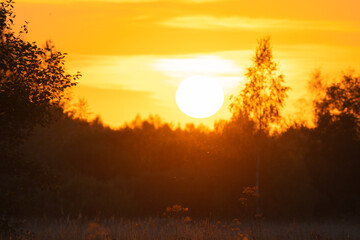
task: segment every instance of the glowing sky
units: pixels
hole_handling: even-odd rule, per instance
[[[305,97],[306,91],[305,87],[312,71],[316,68],[320,68],[330,76],[336,77],[344,70],[350,67],[358,69],[360,57],[360,0],[305,0],[301,1],[275,0],[271,1],[265,0],[244,1],[238,0],[99,0],[88,1],[84,0],[47,1],[41,0],[18,0],[15,5],[16,23],[21,24],[26,20],[30,22],[28,39],[41,44],[50,39],[60,51],[68,53],[67,67],[72,72],[80,71],[83,76],[78,87],[74,91],[75,97],[82,97],[88,100],[91,111],[100,115],[106,124],[116,127],[132,120],[138,114],[145,117],[151,114],[159,114],[165,121],[202,123],[210,127],[216,119],[231,117],[228,111],[228,97],[240,87],[245,69],[251,64],[251,58],[259,38],[267,35],[271,36],[275,59],[279,61],[281,70],[285,76],[286,83],[292,88],[285,111],[292,116],[304,112],[300,107],[305,104],[300,99]],[[212,77],[218,79],[225,91],[225,103],[218,113],[209,118],[201,120],[192,119],[181,112],[176,105],[175,97],[176,89],[181,81],[194,75]]]

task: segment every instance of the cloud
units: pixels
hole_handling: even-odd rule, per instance
[[[199,56],[184,58],[179,58],[157,59],[155,64],[155,68],[163,71],[175,73],[198,74],[239,74],[243,70],[239,68],[233,61],[221,58],[221,57],[209,55],[205,55],[203,56]]]
[[[192,16],[176,17],[160,23],[160,24],[171,27],[180,28],[210,30],[277,30],[281,31],[286,30],[312,30],[335,31],[360,31],[359,27],[346,22],[317,21],[303,20],[281,19],[257,18],[235,17],[217,17],[202,15]]]
[[[235,88],[236,88],[239,83],[243,81],[243,69],[232,60],[230,60],[214,55],[189,55],[175,56],[172,58],[166,58],[156,59],[153,64],[154,70],[162,72],[171,78],[168,81],[177,86],[185,79],[192,77],[205,77],[216,80],[222,86],[226,93]]]

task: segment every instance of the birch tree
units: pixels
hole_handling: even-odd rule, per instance
[[[261,136],[269,133],[271,124],[279,123],[281,116],[281,110],[283,107],[287,96],[287,92],[290,88],[285,85],[283,74],[279,73],[278,63],[274,62],[270,41],[270,37],[266,37],[259,40],[258,45],[255,51],[255,55],[252,59],[252,66],[249,67],[245,73],[246,81],[245,85],[238,95],[233,97],[230,109],[234,117],[243,114],[247,115],[255,124],[257,145],[256,168],[256,179],[255,190],[258,200],[260,196],[260,184],[259,180],[261,157]],[[257,201],[257,214],[260,214],[259,200]]]

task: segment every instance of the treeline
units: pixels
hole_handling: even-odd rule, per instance
[[[9,192],[16,191],[7,203],[2,202],[2,206],[13,214],[40,215],[44,214],[53,216],[68,215],[136,216],[161,215],[167,207],[176,204],[189,208],[189,214],[195,216],[250,217],[254,216],[256,198],[259,197],[262,214],[266,217],[337,217],[358,216],[360,212],[360,194],[358,190],[360,162],[359,119],[359,78],[353,74],[343,75],[340,81],[317,90],[320,97],[314,101],[315,127],[310,128],[303,124],[294,123],[288,126],[280,133],[269,134],[262,137],[260,176],[260,197],[254,193],[258,139],[255,136],[254,123],[244,115],[239,115],[230,120],[217,123],[214,131],[209,131],[189,125],[185,129],[175,128],[156,117],[145,119],[137,118],[130,124],[118,130],[114,130],[104,126],[99,119],[90,122],[73,117],[69,114],[63,114],[60,120],[48,128],[38,128],[22,147],[21,158],[30,165],[32,173],[36,167],[42,168],[33,176],[27,176],[20,180],[3,179],[1,182],[7,186]],[[24,186],[21,190],[13,186],[12,183]]]

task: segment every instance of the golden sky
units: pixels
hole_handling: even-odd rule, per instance
[[[286,107],[286,114],[291,117],[304,115],[301,107],[306,106],[306,84],[315,68],[320,68],[331,78],[339,76],[343,70],[350,68],[358,69],[360,62],[360,0],[307,0],[299,1],[277,0],[255,0],[251,1],[231,0],[61,0],[17,0],[15,6],[16,24],[22,24],[25,20],[30,22],[28,40],[41,44],[48,40],[52,40],[58,50],[68,53],[67,66],[70,72],[80,71],[83,75],[74,91],[75,97],[81,97],[86,99],[92,112],[100,115],[104,122],[113,127],[121,126],[125,122],[130,122],[138,114],[145,118],[150,114],[158,114],[166,121],[185,123],[185,122],[202,123],[211,127],[215,120],[229,118],[228,99],[230,95],[237,92],[243,81],[243,75],[251,60],[258,39],[267,35],[271,36],[275,60],[279,62],[287,84],[292,88]],[[212,117],[204,119],[194,119],[183,114],[176,105],[175,95],[178,84],[190,76],[207,76],[218,79],[225,91],[225,101],[223,107]]]

